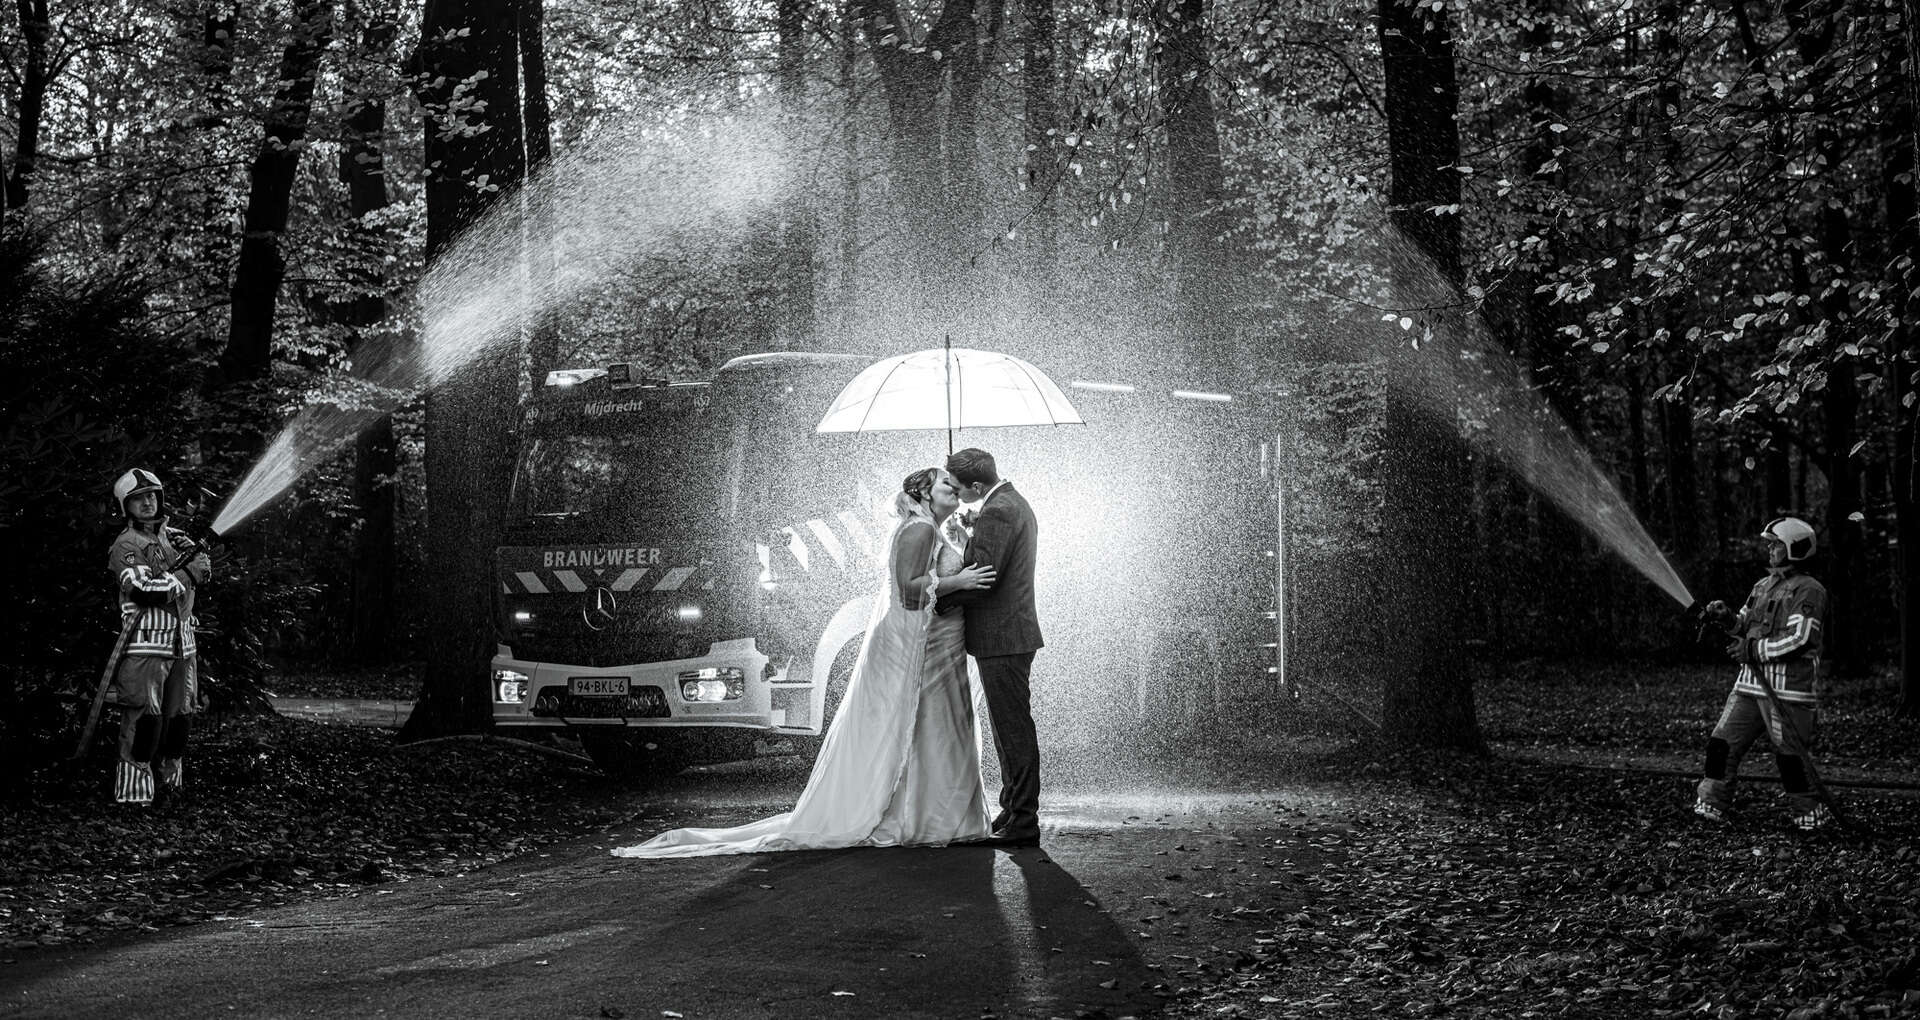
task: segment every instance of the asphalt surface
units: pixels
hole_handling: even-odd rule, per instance
[[[1273,791],[1134,790],[1120,794],[1052,794],[1042,849],[855,849],[664,861],[614,859],[606,851],[664,827],[644,820],[471,874],[363,889],[350,896],[258,912],[90,948],[27,954],[0,971],[0,1017],[247,1017],[1106,1017],[1151,1016],[1193,973],[1183,969],[1250,935],[1245,901],[1256,895],[1268,909],[1289,899],[1287,873],[1338,865],[1338,823],[1310,795]],[[787,807],[804,777],[795,767],[766,760],[689,773],[638,804],[727,825]]]
[[[273,708],[283,716],[333,724],[398,729],[403,725],[414,704],[412,700],[275,697],[270,699]]]

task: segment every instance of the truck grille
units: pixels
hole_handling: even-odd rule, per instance
[[[607,669],[636,663],[657,662],[703,654],[707,649],[707,640],[689,635],[665,634],[597,634],[549,636],[522,633],[512,635],[508,641],[516,658],[528,661],[558,663],[593,669]]]

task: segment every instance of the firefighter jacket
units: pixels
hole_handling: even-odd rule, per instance
[[[1755,585],[1740,613],[1737,634],[1756,661],[1743,662],[1735,686],[1735,692],[1764,698],[1760,683],[1766,681],[1782,702],[1813,707],[1818,703],[1816,686],[1827,597],[1823,584],[1788,567],[1770,572]]]
[[[148,529],[132,522],[113,543],[108,562],[118,588],[123,627],[128,628],[123,656],[192,656],[196,651],[193,625],[194,582],[199,581],[190,570],[169,571],[169,567],[181,557],[163,522]]]

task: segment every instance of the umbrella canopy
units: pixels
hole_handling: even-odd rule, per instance
[[[1023,360],[996,352],[948,346],[886,358],[865,369],[843,389],[817,426],[818,433],[846,433],[897,430],[946,429],[951,449],[953,430],[969,428],[1077,424],[1085,423],[1058,386],[1042,372]]]

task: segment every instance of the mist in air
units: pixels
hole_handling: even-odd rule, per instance
[[[212,527],[223,535],[287,492],[302,476],[349,444],[358,433],[423,390],[442,384],[479,356],[518,345],[528,324],[607,284],[637,261],[669,251],[681,237],[716,231],[734,231],[784,189],[791,161],[774,118],[740,110],[624,132],[611,131],[578,151],[561,155],[529,180],[520,197],[547,210],[544,242],[555,250],[555,272],[536,281],[525,271],[523,201],[503,200],[429,268],[415,296],[421,336],[376,339],[355,353],[351,374],[316,392],[277,435],[222,509]]]
[[[1479,317],[1441,286],[1422,256],[1382,218],[1372,227],[1373,287],[1387,308],[1456,306],[1456,313],[1421,319],[1317,299],[1313,302],[1256,278],[1216,280],[1227,301],[1197,341],[1170,323],[1172,265],[1154,246],[1061,242],[1052,278],[1036,279],[1024,240],[999,224],[935,261],[900,229],[881,193],[869,193],[858,224],[823,223],[818,248],[827,252],[857,240],[859,257],[815,282],[824,309],[806,330],[784,323],[781,331],[816,348],[878,357],[942,344],[1004,351],[1029,361],[1062,385],[1088,423],[1084,428],[971,430],[956,443],[988,447],[1032,501],[1043,525],[1041,611],[1050,646],[1035,663],[1035,712],[1056,764],[1090,775],[1119,775],[1118,746],[1152,758],[1135,736],[1274,696],[1269,626],[1278,535],[1273,514],[1281,477],[1272,381],[1299,367],[1287,332],[1328,319],[1350,347],[1332,356],[1376,363],[1391,344],[1422,344],[1411,391],[1431,415],[1463,424],[1466,434],[1679,603],[1692,598],[1612,484]],[[844,182],[812,165],[822,132],[748,110],[693,115],[602,138],[558,159],[528,182],[522,197],[550,211],[542,222],[520,216],[521,201],[504,200],[431,267],[415,296],[420,342],[387,341],[356,352],[352,374],[332,381],[291,418],[225,506],[213,527],[224,534],[275,500],[383,415],[489,353],[516,353],[529,323],[550,315],[575,315],[651,263],[697,257],[783,203],[825,210],[845,201]],[[902,475],[945,457],[942,433],[888,436]],[[529,240],[554,251],[554,273],[530,279],[522,257]],[[990,224],[1019,220],[1027,194],[987,218]],[[886,493],[865,492],[850,503],[880,504]],[[1193,365],[1236,365],[1225,376]],[[1322,534],[1344,522],[1320,520]]]

